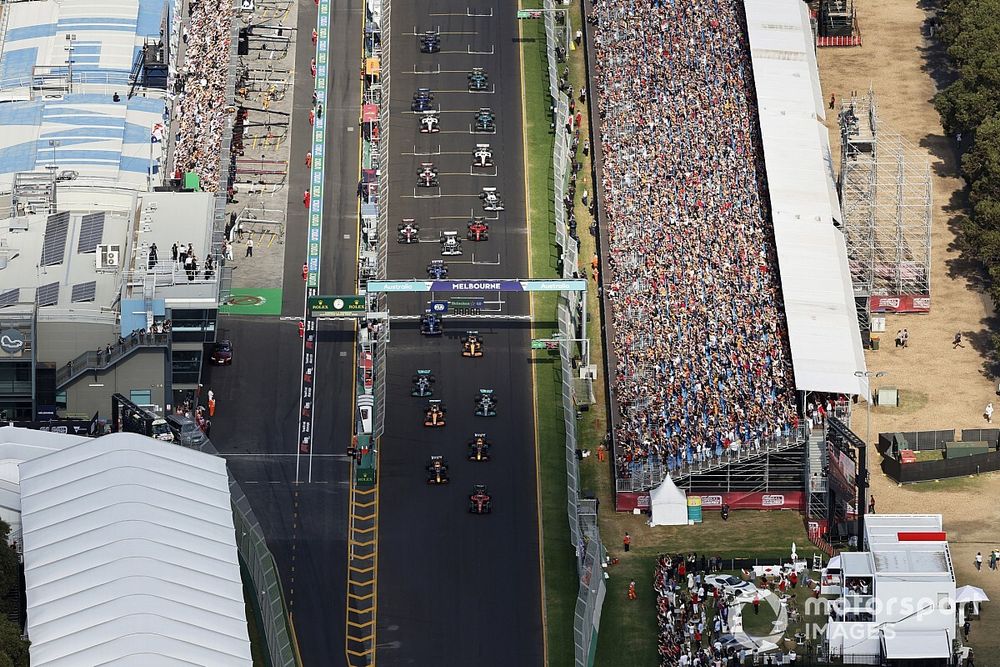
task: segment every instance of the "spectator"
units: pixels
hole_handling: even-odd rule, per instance
[[[179,128],[173,156],[174,164],[178,169],[195,172],[200,176],[202,190],[214,191],[220,186],[222,140],[227,118],[226,104],[234,3],[221,0],[201,0],[191,4],[184,60],[179,76],[183,83],[183,90],[178,96],[174,111],[174,118]]]
[[[789,436],[794,415],[794,387],[756,114],[754,88],[741,3],[734,0],[670,1],[630,4],[611,0],[594,5],[594,73],[604,162],[602,177],[609,238],[608,266],[603,267],[617,364],[613,383],[621,416],[616,434],[618,475],[628,478],[653,457],[671,470],[702,460],[728,456],[742,446],[752,450]]]

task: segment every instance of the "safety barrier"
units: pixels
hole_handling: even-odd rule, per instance
[[[592,666],[596,650],[601,610],[606,593],[603,566],[608,556],[600,538],[597,521],[596,501],[581,499],[580,492],[577,428],[577,398],[575,394],[574,357],[582,353],[574,339],[586,337],[579,315],[585,307],[585,293],[561,292],[557,307],[557,318],[560,337],[561,391],[565,437],[565,454],[567,481],[567,515],[572,543],[577,555],[579,585],[574,617],[574,660],[578,667]],[[568,176],[574,157],[572,147],[573,136],[569,108],[569,96],[559,89],[559,52],[568,53],[572,37],[569,11],[557,7],[554,0],[543,0],[549,82],[549,91],[552,102],[554,143],[553,151],[554,205],[556,240],[561,252],[562,278],[577,277],[579,269],[579,244],[575,233],[569,229],[566,203]]]
[[[293,645],[289,614],[286,607],[280,578],[275,561],[266,543],[264,533],[246,496],[230,471],[229,476],[230,495],[233,514],[237,549],[242,563],[250,577],[255,595],[253,602],[254,610],[258,614],[272,667],[297,667],[298,663]],[[209,440],[200,449],[207,453],[218,456],[219,452]]]

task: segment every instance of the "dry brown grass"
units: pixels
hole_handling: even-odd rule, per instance
[[[855,49],[824,49],[818,54],[824,95],[836,94],[839,101],[874,84],[882,121],[926,153],[932,164],[934,193],[932,241],[932,309],[929,315],[889,316],[881,351],[866,353],[869,369],[890,371],[879,384],[901,388],[903,404],[899,410],[876,408],[872,413],[872,434],[884,431],[965,428],[983,426],[982,408],[994,397],[995,379],[985,371],[990,334],[997,321],[991,302],[980,288],[980,272],[956,249],[955,217],[962,212],[964,184],[957,174],[958,153],[953,139],[945,136],[931,99],[940,85],[946,85],[948,76],[941,47],[922,32],[929,4],[912,0],[865,0],[857,4],[865,46]],[[1000,573],[976,572],[972,562],[977,551],[986,552],[1000,544],[994,523],[997,517],[995,496],[1000,484],[1000,477],[993,475],[902,488],[884,476],[873,459],[872,486],[879,512],[942,513],[950,541],[959,585],[970,583],[984,588],[993,600],[1000,602]],[[986,604],[985,623],[976,623],[970,638],[981,664],[1000,664],[1000,633],[988,631],[992,610]],[[910,347],[901,350],[890,344],[895,330],[906,327],[910,333]],[[840,145],[835,116],[828,119],[835,156]],[[951,341],[956,331],[963,331],[966,348],[952,349]]]

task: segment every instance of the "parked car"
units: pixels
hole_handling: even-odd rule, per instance
[[[230,340],[223,340],[214,344],[210,357],[211,363],[218,365],[231,365],[233,358],[233,346]]]
[[[197,447],[201,445],[205,442],[205,434],[195,421],[187,417],[180,415],[167,415],[166,421],[179,444],[186,447]]]
[[[705,577],[705,585],[708,590],[718,589],[726,596],[731,596],[739,600],[744,600],[751,599],[758,594],[758,589],[753,583],[743,580],[737,576],[726,574],[714,574]]]

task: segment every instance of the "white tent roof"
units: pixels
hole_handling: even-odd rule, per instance
[[[31,665],[125,664],[250,666],[252,662],[225,460],[134,434],[115,434],[92,440],[20,464],[20,477],[24,555],[27,598],[27,629],[31,642]]]
[[[989,598],[982,588],[968,585],[957,588],[955,600],[957,603],[978,602],[985,602],[989,601]]]
[[[844,236],[833,224],[842,218],[834,181],[833,163],[812,39],[807,6],[796,0],[755,0],[745,4],[764,155],[781,280],[797,390],[864,394],[863,379],[853,374],[865,367]]]
[[[951,656],[951,643],[945,630],[931,631],[902,631],[894,630],[890,632],[883,631],[882,639],[886,659],[920,659],[947,658]]]
[[[650,491],[651,526],[666,525],[687,525],[688,521],[687,506],[687,500],[685,492],[679,489],[670,477],[666,477],[660,485]]]

